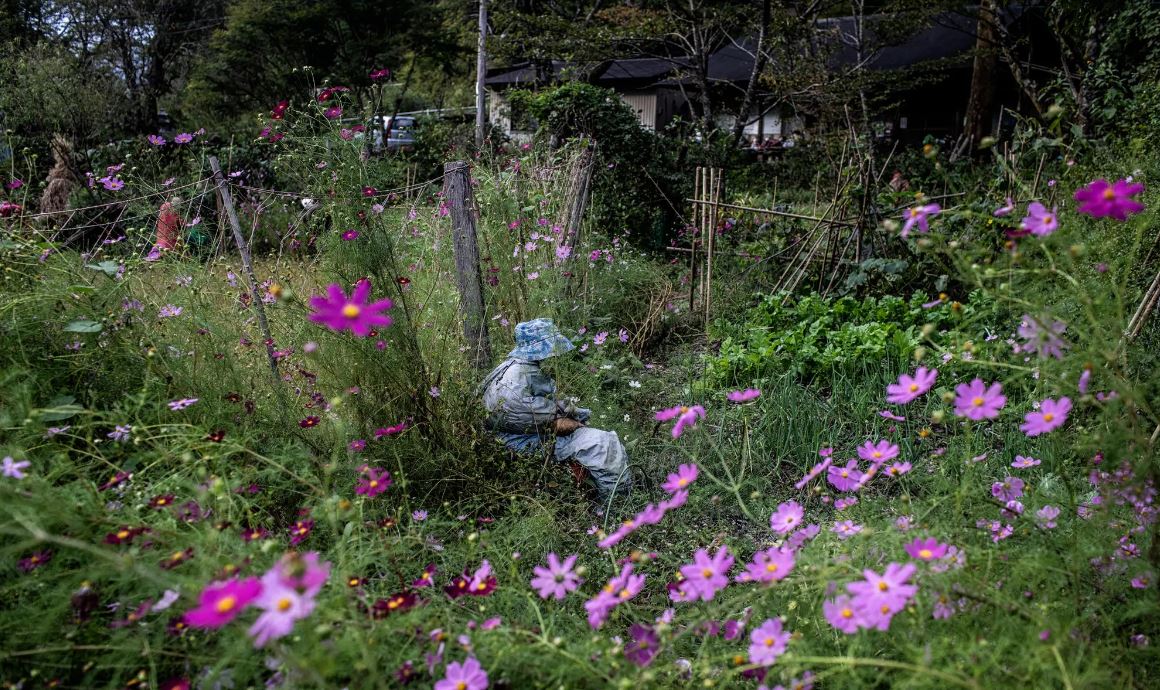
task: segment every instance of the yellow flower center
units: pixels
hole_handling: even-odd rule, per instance
[[[774,645],[775,640],[771,637],[767,637],[764,641],[765,646],[770,647]]]
[[[371,480],[369,483],[369,487],[372,488],[377,488],[378,484],[380,483],[376,480]]]
[[[1103,192],[1103,196],[1105,200],[1113,200],[1115,197],[1115,191],[1110,187]]]
[[[632,593],[627,588],[620,590],[619,597],[622,599],[627,599],[631,597]]]
[[[227,596],[219,600],[215,607],[217,612],[224,614],[234,609],[237,604],[236,596]]]
[[[116,533],[117,538],[124,539],[130,537],[130,532],[127,530],[121,530]]]
[[[706,578],[710,578],[713,574],[713,570],[709,568],[704,568],[702,571],[702,576]]]
[[[842,478],[847,478],[848,476],[848,471],[844,469],[843,469],[840,474]]]
[[[1054,417],[1053,413],[1045,413],[1043,416],[1043,420],[1046,422],[1051,422],[1054,418]]]
[[[871,455],[875,458],[880,458],[883,454],[879,451],[874,451]]]
[[[342,315],[350,319],[357,318],[361,313],[361,309],[358,305],[352,304],[346,304],[342,309]]]
[[[399,607],[401,603],[398,599],[392,599],[388,601],[388,608],[393,610]]]
[[[455,686],[456,690],[467,690],[467,684],[463,681],[458,681]]]
[[[688,485],[688,480],[684,478],[682,478],[678,480],[677,485],[682,488]]]
[[[883,604],[880,609],[883,615],[890,613],[890,608],[887,604]]]
[[[877,588],[881,591],[887,591],[889,588],[888,584],[884,581],[882,581],[878,583]]]
[[[918,384],[914,383],[912,383],[909,387],[909,391],[912,392],[916,392],[919,388]]]
[[[977,407],[984,405],[984,398],[976,396],[972,400],[972,404]]]
[[[180,552],[176,552],[171,556],[171,560],[180,560],[184,558],[184,552],[178,551]]]
[[[919,550],[918,554],[920,558],[925,559],[929,559],[933,556],[933,552],[929,549],[924,548]]]
[[[1053,216],[1049,215],[1046,215],[1043,220],[1044,224],[1049,224],[1053,223]]]
[[[853,617],[853,612],[849,607],[844,608],[840,611],[840,615],[844,618],[848,619]]]
[[[779,566],[775,563],[769,563],[766,567],[767,572],[768,572],[772,573],[777,571]]]
[[[281,612],[285,612],[289,610],[292,606],[292,602],[290,598],[285,597],[278,600],[276,607]]]

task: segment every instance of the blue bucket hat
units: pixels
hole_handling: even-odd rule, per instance
[[[575,347],[571,341],[560,332],[551,319],[541,318],[517,324],[514,332],[516,347],[509,353],[508,357],[533,361],[538,361],[570,351]]]

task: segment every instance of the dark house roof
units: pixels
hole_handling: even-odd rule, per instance
[[[889,15],[870,15],[863,19],[864,41],[871,53],[863,56],[866,68],[878,70],[896,70],[934,61],[945,61],[962,55],[965,65],[966,56],[975,45],[976,19],[968,14],[946,13],[937,17],[932,24],[892,44],[876,36],[887,33],[884,23],[892,19]],[[680,73],[680,65],[672,60],[642,57],[607,61],[591,72],[588,81],[621,89],[676,85],[689,82]],[[750,38],[724,46],[709,57],[708,77],[711,82],[736,84],[748,81],[753,67],[756,39]],[[830,52],[830,65],[838,69],[858,65],[858,53],[854,37],[857,26],[855,17],[839,17],[819,20],[820,47]],[[501,88],[535,82],[535,69],[529,64],[489,72],[485,82],[488,86]],[[1015,4],[1006,11],[1002,21],[1010,23],[1022,13],[1022,8]],[[553,62],[556,75],[567,67],[567,62]]]

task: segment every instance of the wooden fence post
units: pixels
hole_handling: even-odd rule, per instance
[[[240,255],[246,279],[249,283],[252,307],[255,312],[264,341],[272,373],[276,380],[280,380],[277,359],[274,355],[274,342],[269,327],[252,264],[249,246],[242,232],[228,185],[222,173],[218,159],[214,156],[209,156],[209,161],[220,200],[226,212]]]
[[[464,336],[473,352],[472,361],[476,369],[487,369],[491,363],[491,355],[487,323],[484,316],[484,309],[482,285],[474,208],[467,164],[463,160],[445,163],[443,192],[452,222],[455,266],[457,284],[463,316]]]

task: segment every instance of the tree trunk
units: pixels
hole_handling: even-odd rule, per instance
[[[993,0],[981,0],[977,25],[977,36],[964,129],[967,145],[972,150],[977,149],[982,139],[990,134],[991,126],[991,113],[994,97],[994,81],[997,56],[993,48],[995,41],[995,24],[997,20],[993,6]]]
[[[758,33],[753,68],[751,72],[741,107],[732,134],[732,142],[734,149],[739,144],[743,136],[759,78],[764,65],[764,44],[771,17],[771,0],[763,0],[762,15]],[[764,120],[764,113],[759,113],[759,119]]]

